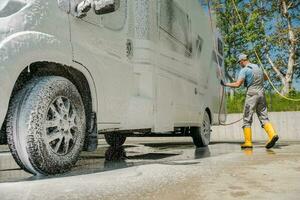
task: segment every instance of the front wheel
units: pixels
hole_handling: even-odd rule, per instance
[[[194,142],[195,146],[200,147],[204,147],[208,145],[210,141],[211,129],[211,125],[209,116],[207,112],[205,112],[202,123],[201,127],[191,127],[190,131]]]
[[[70,170],[72,166],[76,163],[83,146],[85,135],[85,112],[83,103],[80,95],[73,83],[63,77],[53,76],[47,76],[32,80],[32,81],[14,96],[10,104],[7,122],[7,131],[8,143],[13,156],[19,166],[28,172],[35,174],[51,175],[65,172]]]

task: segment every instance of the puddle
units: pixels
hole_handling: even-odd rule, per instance
[[[28,181],[52,178],[56,178],[82,175],[114,170],[135,166],[151,164],[183,165],[191,165],[199,163],[199,159],[231,153],[235,151],[240,151],[239,143],[213,143],[209,147],[196,149],[191,142],[166,142],[156,141],[158,142],[143,140],[141,139],[140,141],[130,142],[122,147],[117,149],[112,148],[101,144],[95,152],[83,152],[81,155],[79,160],[74,168],[69,172],[65,174],[54,176],[33,176],[25,172],[18,167],[10,154],[11,153],[4,153],[0,152],[0,182],[9,182]]]

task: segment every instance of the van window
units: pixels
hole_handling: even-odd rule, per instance
[[[223,56],[224,46],[222,41],[220,41],[222,40],[218,38],[218,50],[219,54]]]
[[[220,67],[223,67],[223,57],[219,55],[217,55],[216,51],[213,50],[212,55],[212,61],[217,64],[219,64]]]
[[[216,63],[218,63],[217,56],[216,52],[215,51],[214,49],[212,52],[212,61]]]
[[[219,54],[218,59],[219,64],[222,68],[223,64],[223,59]]]
[[[189,17],[177,4],[174,0],[161,0],[160,9],[160,29],[167,33],[172,41],[180,45],[184,46],[186,51],[187,51],[190,55],[192,50],[191,43],[191,38],[190,21]]]
[[[102,20],[102,25],[107,28],[115,31],[122,30],[127,20],[127,0],[120,0],[120,4],[119,9],[114,12],[107,14],[102,15],[101,22]]]
[[[202,51],[203,45],[204,40],[203,39],[200,35],[197,36],[196,45],[198,56],[200,56]]]

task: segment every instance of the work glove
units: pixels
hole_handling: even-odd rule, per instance
[[[223,80],[221,80],[220,83],[222,86],[226,86]]]

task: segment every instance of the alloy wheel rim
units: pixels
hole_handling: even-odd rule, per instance
[[[59,96],[51,103],[48,109],[46,119],[44,124],[46,132],[46,142],[49,146],[52,151],[53,152],[58,155],[65,155],[69,153],[75,145],[76,137],[79,130],[78,116],[77,111],[71,100],[66,97]]]
[[[208,141],[210,137],[210,133],[211,131],[209,119],[208,120],[206,116],[204,120],[203,119],[202,127],[202,131],[204,138]]]

